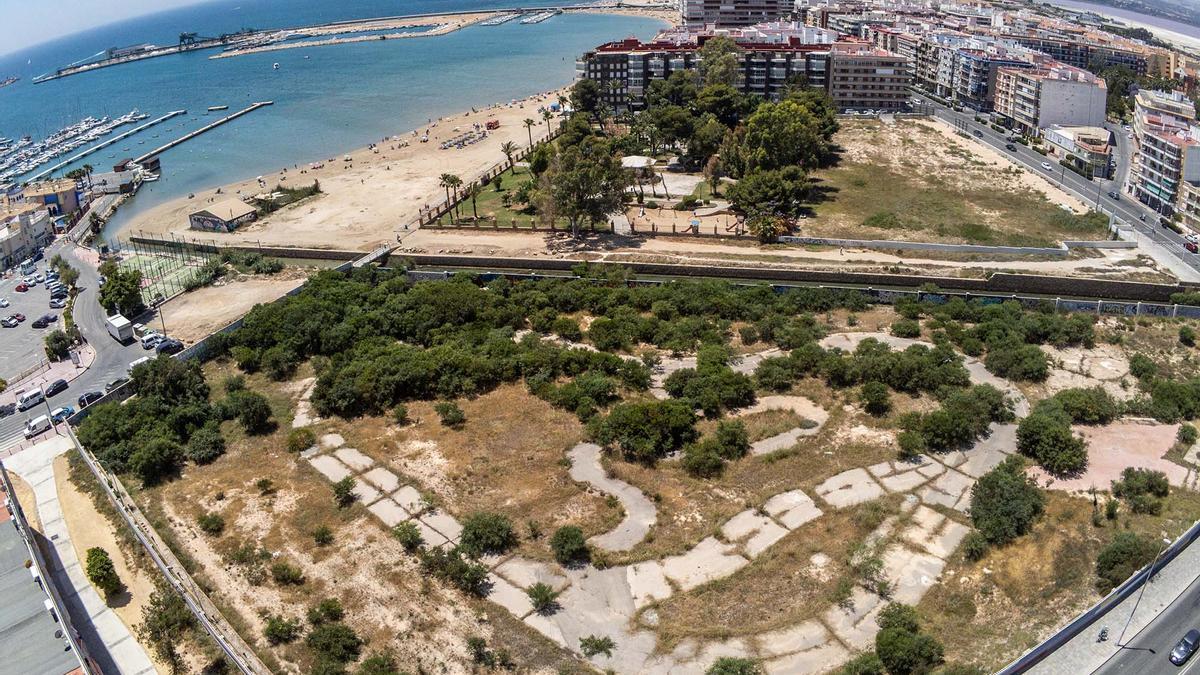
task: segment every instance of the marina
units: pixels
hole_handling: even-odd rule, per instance
[[[27,174],[57,158],[98,140],[121,126],[147,119],[148,115],[136,109],[115,119],[89,117],[62,129],[39,142],[34,142],[27,135],[0,153],[0,181],[6,181]]]
[[[151,158],[187,141],[260,108],[272,105],[273,101],[256,102],[245,108],[229,115],[156,148],[134,159],[134,163],[141,164]]]
[[[186,110],[176,110],[162,116],[87,149],[50,168],[43,171],[33,176],[33,180],[38,180],[51,175],[55,172],[68,166],[93,153],[110,146],[138,133],[180,115],[186,114]]]
[[[562,9],[555,8],[551,10],[540,12],[524,18],[520,20],[520,24],[525,25],[531,25],[543,22],[557,15],[562,13]]]

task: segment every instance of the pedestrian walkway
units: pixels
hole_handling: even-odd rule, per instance
[[[149,657],[114,611],[109,608],[88,580],[72,544],[58,499],[53,468],[54,459],[74,447],[69,437],[56,436],[4,460],[5,466],[26,481],[33,488],[43,537],[54,549],[45,551],[49,572],[72,616],[73,622],[87,646],[88,651],[101,665],[103,672],[125,675],[151,675],[156,672]]]
[[[54,381],[61,379],[70,382],[85,372],[95,360],[96,353],[94,348],[87,343],[77,349],[80,359],[78,367],[69,359],[57,362],[51,362],[46,369],[28,376],[22,380],[8,383],[6,389],[0,393],[0,406],[15,402],[17,397],[22,393],[40,387],[44,387]]]

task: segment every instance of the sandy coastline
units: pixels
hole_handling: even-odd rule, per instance
[[[430,206],[444,199],[439,182],[442,173],[453,173],[468,183],[505,159],[500,146],[509,140],[521,148],[546,137],[560,119],[557,115],[547,122],[538,110],[556,102],[563,89],[431,120],[420,128],[401,131],[368,146],[333,157],[312,157],[309,162],[281,168],[276,172],[216,187],[164,203],[137,216],[119,234],[126,237],[140,233],[169,234],[229,245],[241,243],[312,248],[365,250],[396,239],[416,218],[421,207]],[[246,197],[270,191],[277,184],[298,187],[310,184],[319,180],[322,194],[276,212],[231,234],[190,230],[187,215],[228,196]],[[461,148],[441,149],[441,143],[491,121],[498,121],[501,126],[479,141]],[[528,131],[523,124],[526,118],[536,122]],[[428,133],[428,143],[419,140]]]

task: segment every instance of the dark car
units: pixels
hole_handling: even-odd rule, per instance
[[[1015,152],[1016,151],[1016,147],[1014,144],[1010,143],[1006,143],[1005,148],[1007,149],[1006,150]]]
[[[6,417],[12,415],[16,410],[16,404],[14,403],[4,405],[0,405],[0,418]]]
[[[78,397],[77,401],[80,408],[84,408],[98,400],[104,396],[103,392],[93,391],[91,392],[86,392]]]
[[[64,299],[68,297],[69,293],[66,288],[61,288],[50,293],[50,299]]]
[[[1194,629],[1190,629],[1185,635],[1175,646],[1172,650],[1169,657],[1170,662],[1176,666],[1180,666],[1187,662],[1197,649],[1200,644],[1200,630]]]
[[[170,338],[164,338],[155,347],[157,354],[173,355],[183,350],[184,346],[182,342],[176,339]]]
[[[46,314],[33,321],[31,325],[34,328],[45,328],[51,325],[57,321],[57,316],[52,314]]]
[[[1185,242],[1184,246],[1189,252],[1196,253],[1200,253],[1200,247],[1194,242],[1189,241]]]
[[[66,380],[60,379],[52,382],[45,388],[44,393],[47,398],[66,390],[68,388],[68,384]]]
[[[1120,201],[1120,194],[1114,191],[1110,191],[1108,194],[1109,197],[1115,201]]]
[[[107,393],[112,391],[123,385],[129,381],[128,378],[123,377],[112,381],[105,386],[105,392]]]
[[[983,133],[978,130],[973,130],[973,135],[979,138],[983,138]]]

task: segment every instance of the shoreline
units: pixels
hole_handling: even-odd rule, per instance
[[[1051,1],[1047,3],[1058,9],[1077,12],[1086,12],[1098,15],[1112,22],[1129,27],[1147,29],[1157,38],[1169,44],[1173,47],[1200,54],[1200,36],[1194,36],[1147,22],[1152,19],[1167,21],[1175,21],[1164,17],[1158,17],[1151,15],[1138,14],[1145,19],[1137,19],[1111,13],[1118,8],[1084,2],[1080,4],[1088,4],[1086,8],[1067,5]],[[1200,26],[1195,28],[1200,31]]]

